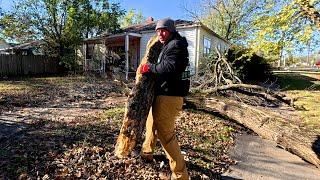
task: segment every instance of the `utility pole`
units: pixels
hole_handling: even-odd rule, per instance
[[[310,39],[307,44],[308,45],[307,52],[307,63],[310,67],[311,64],[310,61],[310,43],[311,45],[310,41]]]

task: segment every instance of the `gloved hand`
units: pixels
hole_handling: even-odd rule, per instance
[[[141,74],[145,74],[150,72],[150,65],[147,63],[142,65],[141,64],[140,71]]]

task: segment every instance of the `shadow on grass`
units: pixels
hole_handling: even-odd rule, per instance
[[[277,78],[277,82],[280,86],[281,89],[286,90],[320,90],[320,80],[316,78],[310,77],[309,76],[296,73],[280,73],[275,75],[275,78]],[[319,83],[314,83],[317,82]]]
[[[216,147],[211,149],[207,149],[207,150],[199,148],[189,145],[183,145],[182,144],[181,149],[188,152],[188,156],[190,160],[187,163],[187,168],[190,173],[192,173],[196,172],[196,175],[193,175],[191,179],[205,179],[205,176],[210,179],[221,179],[221,169],[226,169],[232,164],[231,161],[230,162],[228,158],[222,158],[223,155],[224,157],[224,147],[218,148],[220,147]],[[205,166],[202,164],[210,165],[212,167]]]
[[[80,125],[72,125],[64,123],[40,120],[33,124],[16,124],[2,120],[0,124],[1,131],[10,128],[8,131],[12,133],[4,136],[0,136],[0,179],[15,179],[26,172],[28,177],[42,177],[46,174],[55,174],[57,168],[55,164],[53,163],[56,158],[62,158],[64,154],[67,150],[84,143],[89,146],[96,146],[104,148],[107,151],[111,152],[115,141],[115,137],[118,133],[118,128],[112,129],[112,126],[105,123],[100,123]],[[6,133],[5,131],[0,133]]]

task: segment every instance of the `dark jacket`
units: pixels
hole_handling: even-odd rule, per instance
[[[186,96],[189,90],[190,84],[189,74],[190,74],[186,68],[189,66],[189,59],[188,48],[187,50],[188,44],[186,38],[181,36],[179,33],[175,32],[166,44],[165,43],[158,59],[158,63],[150,65],[151,72],[155,74],[155,95],[181,96]]]

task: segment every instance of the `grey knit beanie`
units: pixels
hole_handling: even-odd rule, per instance
[[[158,21],[156,26],[155,30],[162,28],[167,30],[171,32],[175,32],[176,30],[175,24],[173,20],[169,18],[164,18],[166,19],[162,19]]]

